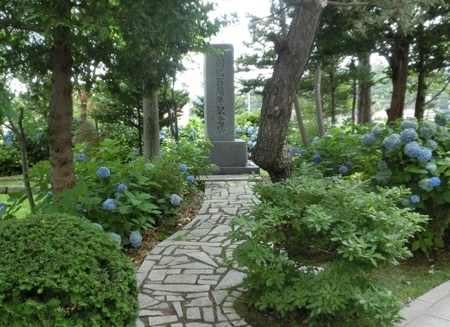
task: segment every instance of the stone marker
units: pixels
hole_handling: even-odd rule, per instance
[[[229,44],[215,44],[211,47],[221,51],[218,53],[205,55],[204,66],[204,111],[206,128],[206,136],[212,143],[210,158],[211,162],[216,164],[220,169],[214,173],[225,174],[250,173],[252,172],[259,173],[259,167],[252,165],[248,165],[247,145],[245,141],[240,139],[235,139],[235,120],[234,97],[234,56],[233,45]]]

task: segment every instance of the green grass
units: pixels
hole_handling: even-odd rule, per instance
[[[21,207],[15,214],[16,217],[19,218],[23,218],[27,216],[30,212],[30,211],[27,200],[23,203],[22,203]],[[0,194],[0,203],[8,203],[9,194]]]

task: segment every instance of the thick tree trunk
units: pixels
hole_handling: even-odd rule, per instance
[[[395,46],[393,48],[392,56],[389,63],[392,70],[392,77],[393,89],[390,107],[387,111],[388,117],[388,123],[403,117],[405,97],[407,86],[408,69],[409,59],[409,41],[402,39],[398,39]]]
[[[361,77],[359,81],[358,88],[358,124],[364,125],[363,124],[371,122],[371,74],[370,57],[370,53],[366,53],[359,57],[359,66],[361,73]]]
[[[61,25],[54,28],[53,38],[53,54],[51,82],[52,80],[50,110],[48,124],[49,143],[50,147],[51,180],[51,184],[53,192],[60,192],[73,187],[75,182],[71,135],[71,129],[73,116],[72,97],[72,63],[71,46],[69,40],[71,33],[70,29]],[[70,0],[58,1],[58,10],[61,17],[70,17],[71,4]]]
[[[159,155],[160,151],[159,128],[158,100],[158,92],[154,91],[151,98],[145,97],[143,101],[143,139],[144,137],[143,155],[145,159],[150,160],[155,157]]]
[[[288,34],[286,39],[281,39],[273,34],[269,34],[269,38],[274,42],[278,57],[272,76],[266,83],[263,93],[263,100],[261,112],[261,122],[256,145],[252,152],[252,157],[257,165],[268,172],[271,180],[275,182],[292,177],[292,163],[288,151],[284,146],[287,128],[292,112],[292,105],[300,79],[304,71],[319,24],[323,9],[327,4],[327,0],[305,0],[296,5]]]

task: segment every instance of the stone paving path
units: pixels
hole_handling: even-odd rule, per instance
[[[217,181],[207,179],[203,205],[197,216],[181,230],[156,246],[149,254],[137,272],[138,284],[140,289],[139,300],[141,310],[136,327],[152,326],[177,327],[209,327],[250,326],[235,313],[233,303],[242,293],[238,286],[245,275],[241,272],[227,267],[222,255],[229,257],[235,246],[223,235],[230,230],[229,224],[233,215],[247,212],[255,199],[246,175],[239,180]]]

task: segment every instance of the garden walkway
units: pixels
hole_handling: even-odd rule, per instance
[[[136,327],[160,326],[167,327],[217,327],[250,326],[238,316],[233,308],[233,303],[243,292],[238,286],[244,277],[243,273],[229,267],[224,263],[223,254],[229,257],[235,246],[228,241],[224,235],[230,229],[229,224],[233,215],[247,213],[254,198],[247,175],[219,175],[205,178],[206,185],[203,205],[197,216],[181,230],[157,245],[147,256],[137,273],[139,293],[140,312]],[[412,302],[402,313],[406,320],[398,327],[450,327],[450,283],[449,281]]]

